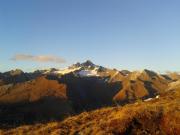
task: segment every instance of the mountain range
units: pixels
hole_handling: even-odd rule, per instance
[[[77,63],[65,69],[57,69],[53,68],[45,70],[37,70],[30,73],[26,73],[18,69],[2,73],[0,73],[0,124],[2,128],[4,125],[15,126],[13,125],[31,124],[35,122],[45,122],[55,120],[62,120],[70,116],[79,114],[83,112],[96,110],[97,109],[108,107],[120,107],[129,104],[133,104],[138,101],[142,101],[144,102],[159,98],[163,94],[180,87],[180,74],[175,72],[164,74],[160,74],[150,70],[134,71],[111,69],[97,65],[88,60],[83,63]]]

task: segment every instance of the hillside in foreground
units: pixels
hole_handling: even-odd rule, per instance
[[[180,101],[180,87],[175,89],[169,90],[158,97],[147,101],[138,101],[133,104],[128,104],[122,107],[121,106],[117,107],[112,107],[104,108],[89,112],[83,112],[82,114],[72,117],[68,118],[61,122],[51,122],[44,124],[26,125],[12,129],[2,129],[0,134],[8,135],[15,134],[19,135],[21,134],[32,135],[41,134],[46,135],[50,134],[54,135],[75,134],[83,135],[94,134],[106,135],[117,134],[121,135],[128,134],[147,135],[145,134],[160,135],[178,135],[180,132],[180,105],[179,107]]]

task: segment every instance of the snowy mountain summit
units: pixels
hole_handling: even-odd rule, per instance
[[[78,63],[74,64],[71,66],[65,69],[61,69],[59,70],[57,69],[52,72],[51,71],[53,70],[48,70],[51,72],[47,72],[45,73],[54,74],[65,75],[73,72],[75,74],[78,76],[83,77],[100,76],[98,74],[98,70],[99,72],[102,68],[104,69],[106,69],[102,67],[94,64],[94,63],[89,60],[86,60],[88,61],[82,63],[76,62]]]
[[[75,64],[74,64],[69,68],[80,67],[86,69],[90,68],[89,69],[91,68],[92,69],[98,66],[96,65],[92,62],[89,60],[87,60],[87,61],[83,63],[79,63],[79,62]]]
[[[77,63],[72,65],[67,68],[63,69],[54,69],[54,68],[38,71],[34,71],[38,73],[44,74],[47,75],[45,74],[57,75],[58,77],[66,75],[73,73],[76,77],[97,77],[102,79],[102,78],[106,81],[112,81],[117,80],[121,81],[124,76],[124,73],[122,73],[119,71],[114,69],[110,69],[105,67],[94,64],[92,61],[88,60],[82,63],[78,62]]]
[[[94,64],[94,63],[89,60],[87,60],[87,61],[83,63],[79,63],[79,62],[75,64],[71,67],[69,68],[75,68],[80,69],[76,72],[76,76],[77,75],[81,77],[86,77],[95,76],[99,76],[98,73],[99,67],[101,67]]]

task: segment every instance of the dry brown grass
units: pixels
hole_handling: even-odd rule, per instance
[[[39,135],[37,134],[46,135],[50,134],[55,135],[77,134],[84,135],[93,134],[104,135],[119,134],[121,135],[128,134],[147,135],[145,134],[160,135],[178,135],[180,132],[180,89],[174,91],[169,91],[162,95],[161,95],[159,99],[155,99],[151,101],[147,102],[138,102],[134,104],[130,104],[123,107],[115,107],[103,108],[95,111],[89,112],[85,112],[77,116],[72,117],[68,118],[62,122],[52,122],[45,124],[39,124],[27,126],[22,126],[14,129],[6,130],[1,130],[1,135],[19,135],[23,134],[28,135]]]

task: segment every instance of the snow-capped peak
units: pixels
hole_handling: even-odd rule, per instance
[[[74,64],[68,68],[63,70],[59,70],[54,73],[59,74],[60,74],[64,75],[69,73],[72,72],[73,72],[77,75],[81,77],[86,77],[95,76],[99,76],[98,73],[100,66],[98,66],[93,63],[89,60],[87,60],[87,61],[83,63],[79,63],[79,62],[75,64]]]
[[[75,64],[73,64],[70,68],[80,67],[85,69],[90,68],[88,69],[92,68],[91,69],[96,67],[98,65],[96,65],[92,62],[89,60],[87,60],[87,61],[83,63],[79,63],[79,62]]]
[[[79,62],[67,68],[63,69],[59,69],[51,70],[53,69],[45,70],[46,71],[42,73],[46,74],[56,74],[63,75],[68,74],[72,72],[81,77],[99,76],[98,72],[105,72],[106,68],[105,68],[101,66],[96,65],[92,62],[89,60],[87,60],[87,61],[83,63],[79,63]]]
[[[53,73],[57,74],[60,74],[64,75],[69,73],[74,72],[78,70],[80,70],[81,67],[77,67],[73,68],[68,68],[61,70],[59,70]]]

